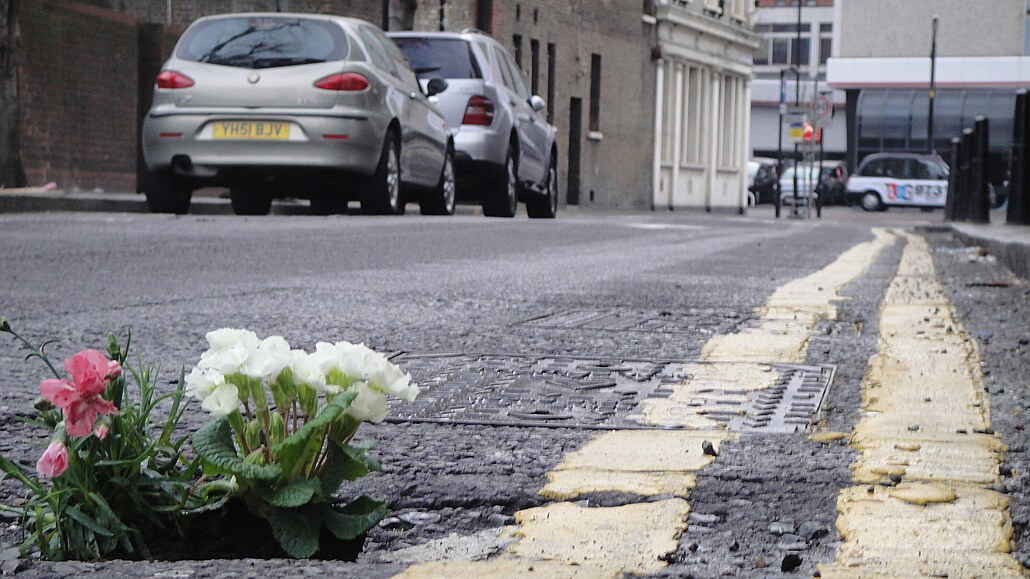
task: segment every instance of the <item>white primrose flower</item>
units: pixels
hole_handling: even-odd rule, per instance
[[[358,394],[344,412],[358,421],[378,423],[385,419],[388,413],[386,394],[364,382],[356,382],[349,388]]]
[[[240,402],[238,394],[238,390],[235,385],[227,383],[222,383],[212,391],[210,395],[205,398],[202,403],[202,408],[214,415],[219,416],[225,416],[230,414],[239,408]]]
[[[260,341],[254,332],[247,330],[227,328],[224,328],[210,332],[206,335],[210,348],[202,354],[198,367],[206,369],[214,369],[226,375],[237,373],[246,362],[251,353],[259,347]]]
[[[272,381],[276,379],[281,371],[290,364],[292,354],[288,342],[281,336],[270,336],[260,341],[255,348],[251,349],[245,361],[240,368],[240,372],[249,377]]]
[[[405,373],[396,365],[388,361],[385,357],[381,355],[381,359],[376,369],[368,379],[374,385],[388,394],[409,402],[413,401],[419,393],[417,385],[411,383],[411,377],[409,373]]]
[[[185,395],[195,397],[203,401],[219,386],[225,383],[224,377],[221,373],[214,369],[203,369],[199,367],[195,367],[185,379]]]
[[[322,393],[326,391],[325,374],[320,367],[318,358],[313,354],[309,354],[303,350],[297,349],[291,351],[290,366],[296,383],[308,385],[318,393]]]

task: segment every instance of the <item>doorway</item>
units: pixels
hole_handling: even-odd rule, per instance
[[[579,205],[581,185],[580,180],[582,125],[582,99],[573,97],[570,101],[570,113],[568,143],[568,170],[567,205]]]

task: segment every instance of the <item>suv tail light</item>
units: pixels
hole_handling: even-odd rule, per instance
[[[315,87],[326,90],[339,91],[360,91],[364,90],[369,86],[369,82],[364,76],[354,73],[338,73],[320,79],[314,83]]]
[[[178,89],[190,87],[194,85],[194,81],[190,78],[177,72],[165,70],[159,73],[156,79],[156,87],[164,89]]]
[[[474,96],[469,99],[463,118],[462,124],[488,126],[492,124],[495,110],[494,105],[490,100],[482,96]]]

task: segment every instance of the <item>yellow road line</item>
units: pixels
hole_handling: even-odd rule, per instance
[[[988,403],[981,381],[977,349],[955,320],[952,307],[937,280],[929,245],[920,237],[902,232],[907,241],[898,270],[881,305],[879,352],[863,382],[863,414],[851,444],[862,452],[852,471],[855,482],[866,484],[842,490],[837,503],[837,528],[844,540],[835,563],[818,567],[823,577],[863,577],[878,576],[1023,577],[1026,571],[1009,555],[1012,529],[1006,496],[983,487],[998,481],[998,465],[1005,448],[997,436],[982,433],[991,426]]]
[[[775,385],[778,374],[769,362],[803,362],[807,344],[818,321],[836,318],[834,302],[842,299],[837,291],[864,272],[882,249],[895,242],[895,236],[876,228],[873,240],[852,247],[823,269],[778,288],[761,309],[762,323],[737,334],[714,336],[704,346],[700,363],[687,364],[684,370],[692,378],[669,387],[673,393],[666,399],[645,401],[637,415],[629,417],[647,425],[675,427],[684,430],[613,431],[599,435],[548,473],[549,482],[539,494],[565,501],[595,492],[616,492],[645,497],[672,496],[676,498],[612,507],[584,507],[564,501],[518,512],[515,516],[519,527],[510,534],[515,541],[499,556],[486,561],[442,561],[412,566],[399,576],[409,579],[427,577],[513,577],[527,574],[531,566],[533,577],[618,576],[624,573],[653,573],[667,566],[663,556],[675,551],[691,508],[684,499],[694,485],[694,475],[714,459],[701,451],[706,440],[717,453],[720,443],[736,437],[704,414],[712,408],[700,402],[713,395],[726,400],[727,392],[756,391]]]

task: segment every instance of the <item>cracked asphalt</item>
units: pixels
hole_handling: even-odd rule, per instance
[[[392,218],[279,216],[260,218],[102,214],[25,214],[0,216],[0,312],[30,339],[59,338],[51,353],[57,361],[84,347],[102,347],[107,333],[131,328],[136,351],[144,360],[160,362],[168,381],[182,364],[189,368],[205,348],[204,333],[221,326],[246,327],[262,335],[281,334],[295,347],[312,348],[317,340],[363,342],[382,352],[441,353],[488,352],[618,358],[695,360],[712,331],[709,326],[687,324],[674,333],[540,327],[519,322],[571,309],[721,312],[736,315],[744,325],[778,286],[824,267],[854,245],[871,239],[876,217],[891,227],[913,226],[928,218],[925,213],[893,211],[880,217],[845,208],[830,208],[821,222],[682,214],[565,212],[555,221],[489,219],[477,216]],[[385,498],[393,512],[370,534],[359,562],[256,560],[54,563],[25,560],[18,567],[29,575],[68,576],[100,571],[121,575],[236,576],[348,573],[386,578],[427,556],[419,547],[448,537],[495,537],[517,511],[551,502],[537,493],[563,456],[582,447],[596,432],[584,429],[415,423],[364,425],[359,436],[374,440],[385,469],[341,490]],[[840,539],[834,526],[836,495],[852,483],[849,466],[856,456],[845,440],[820,444],[800,435],[747,434],[722,444],[720,457],[697,476],[687,528],[659,577],[813,575],[817,564],[833,562]],[[1030,411],[1025,372],[1030,336],[1029,284],[984,255],[966,249],[945,233],[928,233],[939,275],[969,334],[978,340],[995,429],[1009,446],[1000,489],[1010,497],[1016,560],[1030,564],[1030,500],[1026,498],[1025,412]],[[859,420],[860,387],[870,357],[876,353],[878,306],[900,260],[901,244],[885,249],[866,272],[842,290],[837,319],[820,321],[805,363],[837,365],[837,376],[825,399],[819,426],[848,433]],[[29,412],[44,372],[40,364],[25,361],[13,341],[0,342],[0,452],[17,460],[35,461],[46,440],[12,417]],[[593,505],[618,506],[640,498],[604,492],[584,500]],[[197,428],[207,417],[194,405],[184,427]],[[11,500],[14,487],[5,481],[0,499]],[[8,520],[4,547],[16,537]]]

